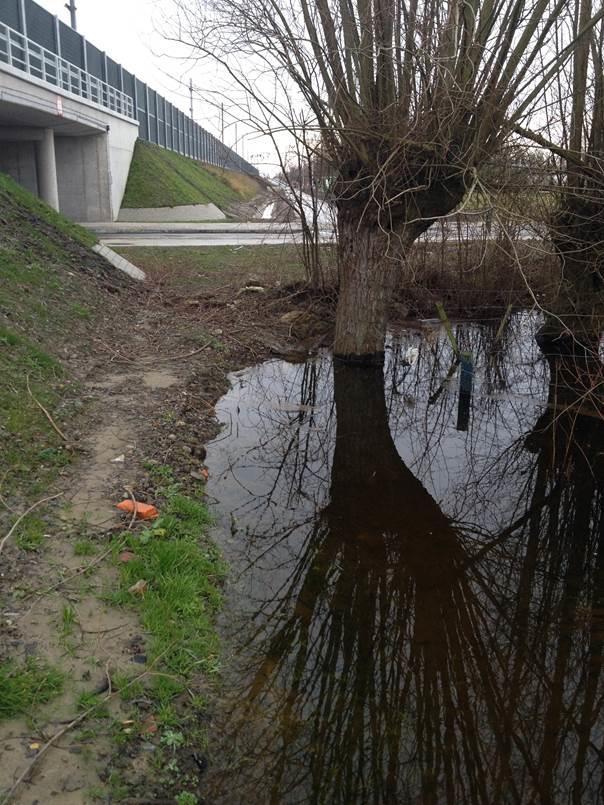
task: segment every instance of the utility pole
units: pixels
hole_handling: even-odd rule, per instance
[[[70,11],[71,22],[71,26],[73,30],[77,31],[77,27],[76,14],[77,9],[75,4],[75,0],[70,0],[65,4],[65,8]]]
[[[190,117],[192,121],[193,119],[193,85],[192,78],[190,78],[189,86],[190,100]]]
[[[224,145],[224,103],[221,103],[221,141]]]

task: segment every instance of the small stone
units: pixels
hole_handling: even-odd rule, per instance
[[[265,293],[265,288],[261,286],[257,285],[250,285],[239,289],[237,293],[238,296],[245,293]]]
[[[132,594],[143,596],[148,586],[147,581],[140,579],[127,590]]]
[[[136,558],[136,554],[131,551],[125,551],[119,553],[119,561],[123,563],[127,563],[131,561]]]

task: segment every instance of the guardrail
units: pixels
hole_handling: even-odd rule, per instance
[[[0,61],[65,91],[129,118],[136,119],[133,99],[128,95],[36,43],[17,31],[0,22]]]

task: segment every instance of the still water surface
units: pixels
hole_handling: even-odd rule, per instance
[[[208,450],[209,494],[216,499],[217,538],[233,570],[222,628],[225,640],[223,701],[212,730],[217,746],[206,782],[207,803],[368,803],[603,803],[604,720],[602,671],[604,642],[604,426],[599,419],[561,412],[545,361],[533,341],[537,318],[518,313],[496,339],[496,327],[476,324],[456,326],[459,347],[472,355],[472,368],[460,366],[444,331],[434,323],[392,335],[384,371],[335,366],[327,353],[299,365],[274,360],[233,375],[231,390],[216,407],[225,428]]]

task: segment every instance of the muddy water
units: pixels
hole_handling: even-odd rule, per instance
[[[215,747],[205,785],[208,803],[595,803],[604,801],[602,765],[604,753],[603,683],[604,615],[604,425],[595,418],[562,412],[546,364],[534,345],[535,318],[519,313],[496,339],[495,326],[458,325],[458,345],[472,357],[459,364],[445,333],[434,322],[392,337],[384,371],[334,366],[328,354],[298,366],[274,360],[232,376],[233,387],[216,408],[225,427],[208,452],[219,541],[233,569],[223,626],[225,645],[223,698],[212,731]]]

